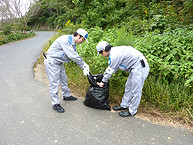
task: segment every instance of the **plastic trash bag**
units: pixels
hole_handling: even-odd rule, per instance
[[[106,110],[111,110],[111,109],[108,103],[109,95],[109,83],[105,83],[104,87],[99,87],[97,84],[97,82],[101,82],[102,78],[103,78],[103,74],[94,75],[93,76],[90,72],[89,75],[87,75],[88,80],[90,84],[90,86],[88,88],[85,100],[83,103],[84,103],[84,105],[94,108]]]

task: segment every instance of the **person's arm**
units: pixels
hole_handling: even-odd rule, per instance
[[[68,43],[66,44],[62,42],[59,42],[65,54],[66,56],[67,54],[67,57],[76,62],[79,67],[83,70],[84,70],[84,62],[82,58],[82,56],[81,58],[75,49],[74,51],[74,49],[71,44],[70,46]]]
[[[108,67],[106,69],[104,75],[103,73],[103,78],[101,83],[100,81],[99,85],[98,83],[99,87],[103,87],[104,85],[104,83],[109,82],[107,81],[111,78],[112,74],[116,72],[117,71],[119,70],[117,69],[121,62],[121,59],[118,55],[117,57],[113,57],[115,58],[111,60],[111,59],[110,57],[110,62]]]
[[[112,74],[116,72],[117,71],[112,68],[110,67],[112,66],[108,66],[106,69],[104,75],[103,73],[103,77],[102,82],[109,82],[107,81],[111,78]]]
[[[106,82],[109,82],[107,81],[111,78],[112,74],[116,72],[116,71],[109,66],[106,68],[104,75],[103,73],[103,78],[101,82],[97,84],[100,86],[98,87],[103,87]]]
[[[82,57],[80,57],[77,51],[75,51],[77,50],[73,48],[71,44],[67,43],[62,42],[64,41],[59,41],[60,44],[66,56],[70,59],[76,62],[79,67],[83,70],[84,75],[86,75],[86,77],[89,73],[89,66],[83,61]]]

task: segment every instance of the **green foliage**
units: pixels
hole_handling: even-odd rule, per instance
[[[193,82],[189,83],[192,75],[193,67],[193,51],[192,53],[193,47],[192,45],[193,41],[193,33],[192,29],[191,31],[185,28],[184,29],[180,28],[176,28],[175,30],[165,30],[162,35],[156,35],[152,33],[150,33],[136,42],[135,47],[145,54],[150,64],[151,68],[151,73],[154,73],[154,76],[158,76],[157,77],[161,75],[164,82],[171,83],[175,81],[180,81],[180,79],[185,79],[189,81],[185,83],[187,86],[193,84],[191,83]]]
[[[76,0],[64,0],[66,1],[58,0],[41,0],[41,9],[39,13],[31,19],[30,25],[37,25],[37,23],[44,24],[48,24],[53,28],[62,29],[67,21],[70,20],[75,24],[83,23],[86,28],[91,28],[96,26],[104,28],[120,27],[123,26],[127,27],[126,23],[137,31],[133,31],[133,34],[138,34],[139,32],[143,32],[147,30],[151,31],[155,29],[161,29],[160,32],[163,32],[164,29],[170,27],[175,27],[175,25],[183,24],[184,25],[193,23],[193,7],[192,0],[182,0],[178,1],[172,0],[173,1],[147,0],[139,0],[135,1],[131,0],[95,0],[84,0],[80,1]],[[37,21],[38,18],[41,21]]]
[[[35,34],[32,30],[32,32],[24,34],[19,32],[15,33],[17,32],[12,32],[8,34],[10,35],[5,35],[2,33],[0,33],[0,45],[1,45],[12,42],[14,41],[23,39],[28,38],[35,36]]]
[[[122,7],[125,7],[126,5],[125,0],[106,0],[102,1],[98,0],[92,0],[91,2],[90,0],[89,6],[86,1],[79,2],[79,3],[76,8],[82,10],[80,9],[84,6],[83,5],[88,5],[88,7],[85,10],[83,14],[84,20],[84,24],[85,26],[90,28],[96,26],[102,27],[103,28],[110,27],[119,23],[124,17],[128,15],[127,10]]]
[[[124,28],[126,27],[122,27],[122,29],[121,27],[117,33],[118,34],[117,37],[117,41],[116,46],[127,45],[125,46],[130,46],[134,47],[135,43],[134,45],[135,41],[135,37],[132,32],[133,31],[130,32],[126,31],[128,30]]]
[[[184,8],[185,9],[182,9],[180,13],[181,19],[183,21],[187,23],[188,24],[192,24],[193,22],[193,4],[192,0],[187,0],[183,2]]]
[[[191,115],[193,112],[193,90],[192,92],[193,80],[192,74],[193,68],[193,52],[192,39],[193,35],[192,26],[181,28],[177,28],[173,30],[170,29],[164,30],[162,34],[161,34],[155,30],[155,32],[147,32],[142,36],[135,36],[124,27],[120,29],[114,28],[105,30],[97,26],[93,28],[87,30],[89,34],[88,39],[89,43],[84,43],[80,45],[77,45],[77,50],[79,54],[83,59],[89,66],[92,74],[103,74],[108,65],[108,58],[102,57],[101,55],[97,56],[96,46],[99,42],[103,40],[109,42],[112,46],[127,45],[133,46],[144,54],[148,60],[150,67],[150,72],[148,77],[144,85],[142,98],[141,103],[141,107],[147,107],[156,108],[160,110],[160,112],[171,113],[172,111],[174,116],[178,112],[183,113],[184,109],[186,113],[184,116],[189,117],[189,121],[192,122]],[[125,84],[129,75],[129,73],[121,71],[117,71],[110,79],[110,102],[115,103],[120,103],[124,92]],[[71,80],[70,85],[73,84],[73,86],[78,86],[79,90],[86,92],[87,88],[89,84],[82,75],[82,71],[73,60],[69,63],[65,64],[65,68],[67,73],[68,78]],[[55,37],[54,39],[50,40],[50,44],[59,36],[63,34],[62,32],[70,32],[69,29],[70,28],[74,29],[74,27],[67,27],[72,23],[68,22],[70,23],[64,28],[68,30],[62,30],[60,34]]]
[[[61,32],[65,34],[73,34],[78,28],[77,27],[79,26],[75,26],[71,21],[70,19],[65,25],[63,28],[63,30]]]
[[[11,25],[7,23],[2,23],[3,28],[2,33],[5,35],[9,35],[11,32]]]
[[[43,23],[49,23],[53,28],[57,28],[60,33],[53,39],[49,39],[50,46],[55,39],[55,38],[63,34],[71,34],[80,27],[84,28],[88,31],[89,35],[88,39],[89,43],[84,43],[77,46],[78,53],[90,67],[91,74],[99,74],[103,73],[108,65],[108,58],[102,57],[101,55],[97,56],[96,45],[101,41],[106,41],[115,46],[126,45],[133,46],[144,54],[147,59],[150,66],[150,73],[144,85],[141,106],[160,109],[160,112],[171,113],[181,112],[185,111],[185,118],[189,117],[189,121],[193,121],[191,117],[193,112],[193,92],[192,88],[193,84],[193,28],[193,5],[192,0],[172,0],[168,1],[154,0],[103,0],[105,1],[97,0],[76,0],[70,1],[54,0],[50,1],[46,0],[42,0],[42,13],[38,19]],[[118,71],[117,73],[113,74],[110,80],[110,101],[114,103],[120,103],[124,92],[125,84],[129,74],[126,72]],[[88,85],[82,75],[81,69],[77,66],[75,62],[72,61],[65,65],[66,71],[69,79],[72,80],[73,86],[78,86],[80,90],[86,90]]]
[[[4,35],[0,33],[0,45],[2,45],[8,43],[9,41],[6,35]]]
[[[185,84],[187,86],[192,85],[192,81],[193,61],[193,49],[192,45],[193,41],[192,36],[193,38],[193,31],[186,28],[182,29],[183,28],[177,28],[174,30],[165,30],[162,35],[155,33],[148,33],[143,37],[136,37],[131,33],[127,32],[125,28],[118,29],[114,28],[114,29],[103,30],[98,27],[94,27],[96,28],[89,29],[89,43],[78,46],[79,53],[84,59],[87,63],[91,64],[91,71],[97,73],[103,73],[107,65],[107,59],[96,55],[97,53],[95,48],[98,42],[103,40],[109,42],[112,46],[126,45],[133,46],[140,51],[147,57],[149,64],[151,68],[150,73],[158,79],[161,75],[161,80],[166,84],[170,84],[174,82],[179,82]],[[121,75],[124,74],[120,72],[117,74]],[[116,74],[115,77],[119,77]]]
[[[193,112],[193,94],[190,94],[186,91],[185,90],[183,85],[176,83],[170,84],[172,85],[163,84],[159,77],[156,82],[154,82],[157,78],[151,75],[149,75],[149,76],[145,83],[143,90],[143,96],[141,101],[142,103],[143,101],[142,106],[149,106],[153,108],[158,108],[161,110],[159,111],[168,112],[177,112],[181,110],[184,108],[188,109],[191,112]]]

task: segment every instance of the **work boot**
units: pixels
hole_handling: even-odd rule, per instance
[[[65,110],[59,105],[61,104],[55,104],[53,107],[53,108],[56,112],[63,113]]]
[[[73,101],[77,100],[77,97],[72,96],[68,97],[63,96],[63,101]]]
[[[136,115],[137,114],[131,115],[129,111],[130,110],[126,110],[119,112],[119,116],[123,117],[127,117]]]
[[[114,111],[118,111],[127,109],[128,108],[124,108],[120,105],[121,106],[114,106],[113,109]]]

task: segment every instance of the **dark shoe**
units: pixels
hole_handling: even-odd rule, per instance
[[[59,105],[61,104],[55,104],[53,107],[54,110],[60,113],[63,113],[65,110]]]
[[[63,101],[72,101],[77,100],[77,98],[72,96],[68,97],[64,97],[63,95]]]
[[[127,109],[128,108],[124,108],[121,106],[114,106],[113,109],[114,111],[118,111]]]
[[[133,116],[137,114],[131,115],[129,111],[130,110],[126,110],[119,112],[119,116],[124,117]]]

